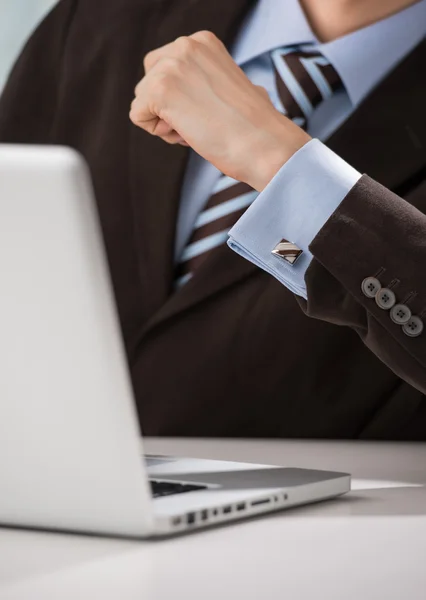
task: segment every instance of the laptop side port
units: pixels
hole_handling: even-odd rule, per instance
[[[232,507],[230,506],[225,506],[222,511],[224,513],[222,514],[227,514],[231,513],[232,509]]]
[[[208,511],[209,510],[205,509],[201,511],[201,520],[203,521],[207,521],[208,519]]]
[[[262,499],[254,501],[251,502],[251,506],[256,506],[269,503],[271,502],[271,499],[269,498],[266,498]]]
[[[243,502],[236,505],[236,510],[239,511],[244,511],[246,508],[246,504],[247,503]]]
[[[190,525],[194,524],[195,522],[195,513],[193,512],[187,514],[187,524]]]

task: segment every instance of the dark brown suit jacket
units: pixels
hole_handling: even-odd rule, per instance
[[[426,440],[426,334],[412,340],[390,321],[389,316],[361,293],[361,280],[385,267],[384,284],[399,278],[398,298],[413,290],[418,293],[411,306],[416,314],[426,307],[426,88],[425,83],[426,43],[422,43],[370,96],[327,143],[336,152],[357,169],[368,174],[354,188],[312,243],[313,261],[306,275],[309,303],[298,301],[285,287],[225,247],[219,248],[180,292],[172,293],[173,246],[180,190],[189,150],[166,144],[133,126],[127,118],[134,88],[142,74],[142,60],[147,51],[200,29],[211,29],[229,46],[253,0],[63,0],[29,41],[12,74],[0,104],[0,141],[72,145],[84,155],[91,168],[139,412],[145,433],[161,435],[376,438]]]

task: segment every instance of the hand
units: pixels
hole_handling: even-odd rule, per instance
[[[188,37],[180,37],[175,41],[147,54],[144,60],[145,75],[136,87],[130,113],[132,122],[149,133],[160,137],[167,143],[188,145],[228,176],[247,183],[259,191],[263,189],[285,162],[311,138],[301,129],[274,108],[265,90],[251,83],[229,54],[220,40],[212,32],[200,31]]]

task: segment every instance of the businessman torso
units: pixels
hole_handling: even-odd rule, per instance
[[[354,331],[306,318],[290,291],[224,247],[217,249],[197,273],[192,286],[172,292],[174,242],[180,192],[189,152],[185,148],[165,144],[132,126],[127,117],[135,85],[142,75],[142,61],[145,53],[178,37],[202,29],[210,29],[230,45],[253,1],[243,0],[209,2],[134,0],[104,2],[101,12],[95,0],[77,3],[67,0],[39,37],[50,40],[51,52],[36,39],[22,58],[2,100],[0,118],[0,140],[67,144],[80,149],[91,167],[138,406],[146,434],[162,435],[237,436],[360,437],[426,439],[426,410],[424,397],[397,377],[365,348]],[[426,62],[426,49],[423,43],[367,98],[351,118],[327,142],[330,147],[361,172],[365,172],[425,211],[426,197],[421,168],[409,151],[417,132],[410,124],[425,130],[425,93],[418,77]],[[34,101],[29,107],[26,86],[34,92]],[[27,125],[37,119],[37,126]]]

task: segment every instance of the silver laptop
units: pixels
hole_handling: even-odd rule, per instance
[[[144,457],[138,421],[90,178],[85,163],[77,153],[69,148],[0,145],[0,523],[5,525],[134,537],[152,537],[179,533],[338,496],[350,490],[350,475],[340,473],[171,457]]]

